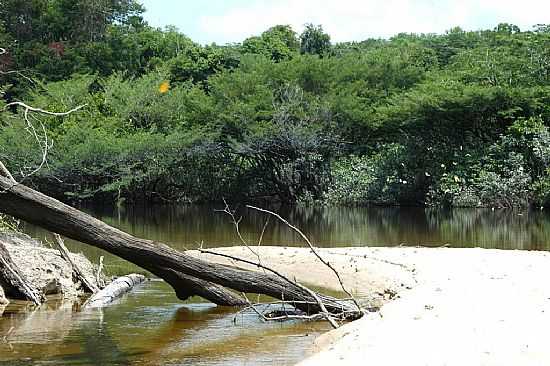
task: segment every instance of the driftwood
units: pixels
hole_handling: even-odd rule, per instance
[[[10,302],[6,299],[4,291],[2,286],[0,284],[0,307],[8,304]],[[0,318],[2,314],[2,313],[0,309]]]
[[[96,274],[96,282],[101,290],[102,289],[105,287],[105,282],[101,275],[102,269],[103,271],[103,266],[104,256],[101,256],[100,255],[98,268]]]
[[[60,235],[54,233],[55,243],[57,245],[62,257],[69,263],[73,271],[73,280],[75,278],[82,283],[85,292],[94,293],[98,292],[99,288],[93,283],[88,280],[82,271],[71,258],[68,250],[65,245],[63,240]]]
[[[117,278],[113,281],[102,290],[94,294],[86,303],[85,308],[97,308],[105,306],[124,294],[128,292],[136,285],[145,281],[145,276],[138,274],[131,274]]]
[[[24,275],[13,261],[9,253],[4,244],[0,241],[0,286],[4,288],[5,295],[10,298],[22,300],[28,300],[33,302],[39,306],[44,300],[43,296],[35,289],[32,286],[26,279]]]
[[[100,248],[129,261],[147,270],[168,282],[175,290],[179,299],[185,299],[193,295],[198,295],[218,304],[227,305],[246,305],[246,301],[219,286],[224,286],[239,292],[259,293],[290,302],[296,301],[296,307],[309,313],[316,313],[322,311],[310,292],[273,274],[245,271],[218,264],[208,262],[189,256],[161,243],[134,237],[108,225],[78,210],[20,184],[15,185],[5,178],[0,177],[0,192],[4,191],[0,198],[0,212],[16,217],[78,241]],[[360,316],[353,303],[318,294],[328,312],[339,314],[348,311],[355,311],[355,318]]]

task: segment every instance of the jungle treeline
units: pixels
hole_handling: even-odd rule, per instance
[[[0,46],[8,51],[0,57],[0,156],[17,179],[24,179],[26,184],[65,201],[126,202],[201,202],[222,200],[336,204],[427,205],[471,207],[536,207],[550,205],[550,25],[536,25],[525,31],[512,24],[497,24],[494,29],[475,31],[451,28],[444,34],[398,34],[389,39],[367,39],[361,42],[333,43],[320,25],[308,24],[300,35],[287,25],[276,25],[238,44],[199,45],[174,27],[160,29],[149,26],[143,18],[144,8],[135,0],[4,0],[0,9]],[[39,165],[45,137],[31,134],[22,109],[4,105],[19,100],[35,107],[61,112],[86,103],[86,107],[65,117],[33,115],[29,122],[40,132],[43,124],[50,144],[47,165],[30,177],[25,176]]]

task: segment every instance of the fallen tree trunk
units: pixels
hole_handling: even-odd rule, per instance
[[[8,251],[2,242],[0,242],[0,287],[3,287],[7,297],[20,300],[26,300],[34,302],[36,305],[40,305],[44,299],[42,295],[35,289],[32,286],[26,279],[24,275],[13,261]]]
[[[302,287],[274,275],[264,273],[245,271],[197,259],[180,252],[166,245],[149,240],[137,238],[110,226],[78,210],[20,184],[15,185],[4,177],[0,177],[0,191],[4,191],[0,198],[0,212],[13,216],[73,239],[105,250],[137,265],[166,280],[175,290],[181,300],[193,295],[199,295],[212,301],[207,295],[219,300],[218,296],[212,296],[212,288],[220,290],[219,284],[240,292],[259,293],[287,301],[300,301],[295,306],[307,312],[320,312],[321,310],[312,294]],[[319,295],[329,312],[339,314],[346,311],[353,312],[359,310],[348,301],[343,301],[327,296]],[[239,304],[243,304],[244,300],[238,299]],[[221,289],[225,297],[227,290]]]
[[[112,302],[119,297],[128,292],[135,286],[145,281],[145,276],[138,274],[130,274],[128,275],[119,277],[110,283],[110,284],[100,291],[95,293],[86,303],[85,308],[97,308],[105,306]]]

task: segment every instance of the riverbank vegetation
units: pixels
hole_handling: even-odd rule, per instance
[[[301,35],[281,24],[235,45],[199,45],[174,28],[155,29],[142,20],[143,8],[133,0],[94,1],[35,0],[31,1],[7,0],[0,11],[0,42],[9,51],[0,57],[2,104],[18,101],[52,111],[64,111],[85,103],[86,108],[66,116],[41,116],[49,141],[54,141],[45,167],[24,182],[64,201],[176,201],[259,200],[289,203],[386,204],[510,207],[550,204],[550,26],[538,25],[527,31],[506,23],[491,30],[467,31],[455,27],[443,34],[399,34],[387,40],[378,39],[334,44],[320,26],[308,25]],[[19,180],[40,163],[42,146],[25,128],[24,110],[13,107],[0,114],[0,158]]]

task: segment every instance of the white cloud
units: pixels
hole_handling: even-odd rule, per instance
[[[321,24],[335,42],[361,40],[371,37],[388,37],[401,32],[433,32],[440,33],[454,26],[460,26],[467,29],[491,28],[502,21],[518,25],[523,29],[529,29],[533,24],[550,22],[550,1],[545,0],[417,0],[263,0],[252,2],[248,5],[232,8],[223,14],[202,16],[198,20],[199,31],[205,39],[210,39],[219,43],[232,42],[239,42],[252,35],[257,35],[271,26],[278,24],[289,24],[300,33],[305,23]]]

